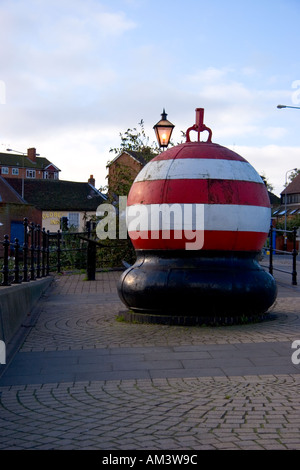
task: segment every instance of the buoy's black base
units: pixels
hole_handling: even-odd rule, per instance
[[[227,317],[225,316],[205,316],[173,315],[156,314],[135,312],[129,310],[127,311],[120,311],[118,316],[119,320],[129,323],[138,324],[150,324],[167,325],[187,327],[194,326],[204,327],[215,326],[213,327],[222,326],[228,326],[248,324],[274,320],[276,317],[275,315],[267,312],[264,314],[248,316],[243,315]]]
[[[257,260],[258,253],[234,253],[194,251],[153,251],[141,250],[136,252],[137,256],[136,262],[121,275],[118,285],[118,291],[120,298],[127,308],[134,313],[187,318],[188,317],[201,318],[226,318],[237,317],[251,318],[258,317],[266,312],[272,305],[276,299],[277,291],[276,283],[273,277],[260,266]]]

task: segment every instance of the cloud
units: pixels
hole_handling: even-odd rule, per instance
[[[263,129],[263,135],[265,135],[268,139],[275,140],[280,140],[284,138],[288,133],[287,129],[282,127],[267,127]]]
[[[291,137],[291,117],[276,110],[276,105],[291,98],[299,90],[290,88],[292,81],[282,84],[282,74],[276,69],[267,74],[245,58],[238,67],[229,55],[227,60],[220,60],[218,43],[218,56],[212,53],[199,55],[199,48],[191,48],[190,37],[179,16],[180,31],[171,23],[167,34],[162,37],[157,29],[157,12],[151,3],[132,0],[105,3],[100,0],[13,0],[1,0],[0,39],[5,46],[0,49],[1,70],[0,81],[5,87],[5,104],[0,104],[0,142],[9,142],[9,146],[21,150],[34,146],[62,169],[63,179],[86,180],[93,172],[97,182],[106,178],[106,161],[110,158],[109,148],[119,146],[119,133],[136,126],[142,118],[150,141],[154,140],[153,126],[160,118],[160,114],[165,107],[169,119],[175,124],[174,142],[181,141],[181,132],[194,124],[195,107],[205,107],[205,124],[213,130],[213,141],[229,147],[235,145],[246,149],[251,157],[256,153],[250,149],[260,149],[261,163],[271,166],[275,176],[274,162],[267,152],[268,145],[277,143],[275,155],[280,154],[280,143]],[[87,172],[87,177],[82,172],[82,154]],[[281,175],[280,159],[276,159],[277,170]],[[288,75],[285,69],[284,81]]]
[[[51,129],[54,133],[58,127],[80,124],[94,118],[96,109],[101,116],[101,107],[108,104],[112,89],[118,78],[118,50],[126,33],[136,28],[136,23],[127,17],[124,12],[106,8],[98,0],[88,0],[84,2],[80,0],[53,0],[49,2],[34,0],[9,2],[4,0],[3,13],[0,19],[0,39],[5,46],[0,49],[0,59],[3,65],[1,79],[6,88],[6,107],[5,119],[0,117],[2,131],[8,133],[17,128],[19,134],[47,132]]]
[[[236,146],[231,149],[235,151],[247,160],[256,170],[260,175],[264,174],[269,182],[274,188],[274,193],[279,196],[282,191],[283,191],[285,182],[285,174],[289,169],[299,167],[299,163],[300,147],[296,147],[273,145],[268,145],[260,147],[248,145],[250,146]]]
[[[187,80],[199,86],[199,84],[203,86],[204,84],[204,86],[212,82],[219,82],[225,78],[232,69],[228,68],[223,68],[209,67],[207,68],[202,70],[198,70],[195,74],[189,75],[187,76]]]
[[[125,33],[136,27],[135,23],[127,18],[124,12],[107,11],[97,0],[88,0],[84,2],[79,0],[42,2],[37,0],[29,0],[25,2],[6,2],[6,9],[4,13],[6,20],[2,25],[1,42],[7,46],[1,48],[0,59],[5,65],[5,75],[9,77],[9,83],[12,87],[16,75],[21,79],[31,79],[35,83],[35,77],[42,77],[44,90],[49,82],[50,91],[55,83],[59,85],[66,84],[71,88],[79,82],[88,86],[89,80],[93,81],[94,74],[99,75],[99,71],[105,72],[107,64],[111,61],[115,49]]]

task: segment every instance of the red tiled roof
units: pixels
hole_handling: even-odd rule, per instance
[[[284,193],[291,194],[300,193],[300,172],[292,181],[281,193],[282,194],[286,194]]]

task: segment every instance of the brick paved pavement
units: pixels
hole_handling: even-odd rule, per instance
[[[84,281],[85,275],[64,275],[57,278],[40,302],[38,308],[28,320],[22,345],[16,350],[11,361],[4,370],[0,379],[0,449],[65,449],[142,450],[263,449],[300,449],[300,403],[299,398],[300,366],[292,363],[292,341],[300,338],[299,286],[290,286],[290,279],[278,274],[279,296],[271,311],[271,320],[256,324],[225,327],[182,327],[125,323],[116,319],[124,307],[117,296],[116,285],[120,272],[97,273],[96,281]]]

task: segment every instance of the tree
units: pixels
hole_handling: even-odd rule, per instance
[[[126,151],[132,154],[142,165],[146,165],[149,161],[159,154],[159,149],[156,143],[149,144],[150,137],[146,136],[143,119],[138,124],[139,128],[129,128],[123,133],[119,134],[121,139],[119,147],[110,148],[110,153],[114,153],[116,155],[120,155]],[[116,160],[112,166],[112,161],[108,161],[107,165],[110,166],[108,178],[108,194],[109,200],[115,200],[118,195],[128,195],[130,188],[135,177],[137,169],[135,169],[122,161]]]
[[[287,238],[291,241],[293,241],[293,234],[292,232],[294,228],[297,228],[297,230],[300,226],[300,215],[295,215],[297,216],[290,217],[287,219],[286,228],[288,233],[287,234]],[[285,227],[285,223],[283,219],[279,221],[278,221],[276,225],[276,229],[278,229],[284,231]]]
[[[119,155],[122,151],[129,150],[137,152],[142,154],[144,159],[147,163],[149,161],[160,152],[158,145],[154,142],[151,144],[149,144],[149,137],[145,135],[144,122],[142,119],[138,124],[140,128],[140,131],[136,128],[131,129],[129,128],[123,134],[121,133],[119,134],[121,139],[120,147],[115,148],[111,148],[109,151]]]
[[[266,176],[263,174],[261,175],[260,175],[268,191],[272,192],[274,188],[272,185],[272,184],[269,183]]]
[[[300,169],[295,169],[297,170],[293,170],[290,174],[288,178],[288,180],[286,184],[284,185],[285,187],[289,185],[298,174],[300,174]]]
[[[146,136],[143,119],[138,124],[139,127],[129,128],[123,133],[119,133],[120,139],[120,146],[109,149],[112,154],[119,155],[126,151],[133,152],[138,156],[140,161],[145,164],[160,153],[159,147],[155,142],[149,143],[150,139]],[[110,174],[110,178],[108,190],[108,202],[114,206],[117,215],[118,217],[120,212],[119,207],[119,196],[124,196],[128,195],[130,189],[133,181],[136,175],[133,169],[123,163],[116,160]],[[100,264],[103,265],[108,261],[111,266],[120,266],[124,260],[131,265],[136,258],[134,249],[130,239],[111,240],[108,238],[102,241],[103,249],[99,251],[98,256]],[[117,233],[119,228],[119,218],[117,217],[116,224]],[[111,161],[106,164],[110,165]]]

